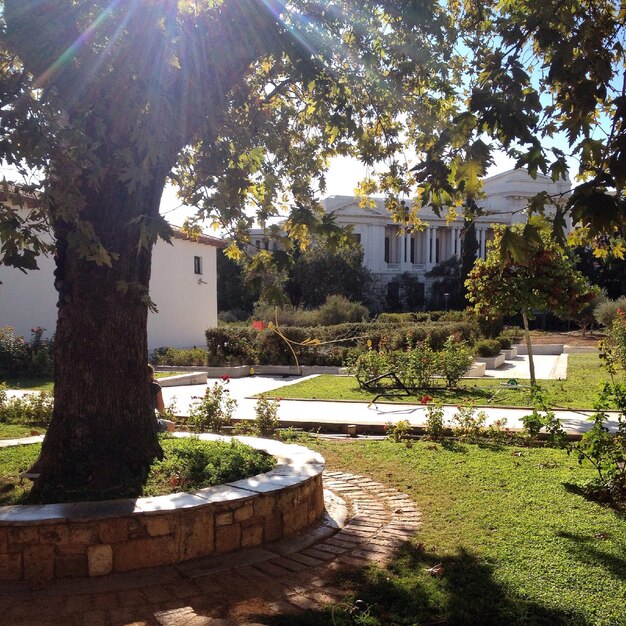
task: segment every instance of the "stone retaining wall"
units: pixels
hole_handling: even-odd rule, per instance
[[[144,499],[70,504],[35,505],[0,507],[0,581],[11,581],[93,576],[171,564],[259,545],[294,535],[317,522],[324,513],[322,479],[325,459],[304,447],[239,436],[240,441],[277,456],[277,466],[271,472],[247,479],[198,491]],[[201,439],[216,439],[211,435],[201,435]]]

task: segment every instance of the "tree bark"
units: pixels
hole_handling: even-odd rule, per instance
[[[115,256],[111,267],[102,266],[83,257],[84,252],[72,245],[73,226],[59,219],[54,224],[57,243],[55,285],[59,293],[58,316],[54,347],[55,370],[54,385],[54,415],[44,441],[40,457],[32,470],[41,474],[34,484],[33,498],[43,500],[73,499],[74,495],[92,491],[102,495],[123,485],[129,485],[128,495],[136,495],[151,462],[162,454],[156,434],[156,419],[150,403],[147,367],[148,357],[147,331],[148,299],[152,242],[146,247],[139,247],[139,226],[130,222],[134,215],[156,215],[165,180],[165,174],[152,179],[150,185],[133,194],[129,193],[126,186],[112,179],[97,191],[86,192],[86,207],[81,216],[90,222],[107,250]]]
[[[522,313],[522,317],[524,328],[525,338],[527,346],[529,359],[529,363],[531,386],[533,389],[536,385],[536,380],[532,347],[527,311],[523,310]]]

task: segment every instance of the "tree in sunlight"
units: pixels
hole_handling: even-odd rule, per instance
[[[317,236],[345,237],[331,219],[323,218],[317,195],[325,190],[325,169],[333,155],[355,156],[378,174],[361,182],[360,196],[383,191],[391,215],[408,218],[397,197],[418,191],[411,213],[428,204],[436,211],[451,210],[480,196],[480,180],[493,158],[489,137],[531,171],[548,171],[556,177],[566,174],[566,154],[550,148],[549,138],[562,131],[587,180],[557,215],[557,233],[568,210],[606,250],[621,252],[626,101],[622,89],[624,14],[609,0],[521,0],[466,3],[425,0],[119,0],[1,0],[0,73],[1,158],[36,182],[16,190],[14,199],[37,193],[39,204],[28,219],[8,206],[0,207],[0,261],[31,270],[43,245],[36,235],[47,227],[53,233],[59,310],[55,342],[55,413],[38,462],[35,492],[50,488],[71,492],[75,485],[104,490],[131,474],[139,480],[160,450],[150,409],[146,371],[151,250],[157,237],[169,238],[169,228],[158,212],[165,181],[177,183],[182,201],[198,208],[198,220],[186,226],[192,236],[203,220],[243,242],[254,218],[263,225],[280,211],[286,212],[284,239],[276,254],[261,250],[258,263],[286,267],[285,253]],[[241,248],[233,243],[227,254],[237,258]],[[540,197],[533,206],[538,212],[549,199]],[[603,138],[596,132],[601,121],[608,130]],[[417,158],[408,163],[405,148]]]
[[[324,170],[332,154],[355,154],[370,165],[390,157],[401,143],[402,126],[393,116],[408,109],[431,131],[458,81],[446,41],[452,36],[450,23],[437,2],[282,2],[278,0],[161,0],[105,1],[3,0],[0,79],[2,128],[0,157],[26,175],[35,171],[37,182],[14,191],[14,200],[37,193],[41,207],[29,217],[48,224],[53,234],[59,311],[55,339],[55,413],[34,471],[40,473],[33,490],[71,493],[77,487],[103,491],[133,476],[139,482],[154,458],[161,455],[148,391],[146,320],[151,304],[148,291],[152,247],[157,237],[170,238],[169,227],[159,214],[159,202],[168,177],[180,185],[182,200],[199,208],[199,216],[239,235],[252,223],[245,208],[253,206],[261,223],[284,207],[290,207],[285,233],[305,243],[310,233],[342,233],[331,223],[322,221],[315,191],[324,187]],[[26,269],[34,269],[39,246],[33,224],[7,205],[0,210],[1,261]]]
[[[551,238],[544,225],[537,223],[533,227],[517,225],[512,230],[496,228],[494,240],[489,243],[486,258],[477,260],[466,281],[467,297],[478,315],[486,319],[521,314],[529,358],[531,385],[535,387],[536,381],[532,346],[528,319],[538,312],[549,311],[567,319],[575,317],[596,299],[600,289],[591,285],[581,272],[575,269],[575,260]],[[515,240],[506,241],[515,235],[520,236]]]

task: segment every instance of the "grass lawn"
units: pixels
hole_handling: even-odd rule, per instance
[[[581,467],[559,449],[492,448],[460,443],[447,447],[420,440],[410,449],[401,444],[368,441],[356,442],[321,441],[310,444],[324,455],[329,469],[365,475],[411,495],[423,514],[422,528],[385,569],[372,566],[336,581],[369,606],[371,620],[357,623],[385,626],[422,624],[459,626],[550,625],[626,625],[626,520],[620,513],[581,497],[575,484],[592,476],[590,468]],[[345,613],[325,611],[273,619],[274,626],[311,626],[356,624]],[[444,575],[435,578],[425,570],[441,562]]]
[[[45,429],[41,428],[36,428],[19,424],[8,424],[0,423],[0,440],[16,439],[17,438],[29,437],[35,434],[45,434]]]
[[[567,380],[550,380],[538,381],[547,392],[548,400],[553,408],[591,408],[597,392],[603,382],[609,380],[606,370],[600,367],[600,360],[597,354],[569,354]],[[438,389],[421,392],[418,395],[400,399],[404,402],[418,403],[424,392],[444,404],[459,404],[471,402],[481,405],[502,406],[529,406],[529,392],[524,389],[510,390],[502,387],[500,383],[505,383],[507,379],[474,379],[461,382],[462,387],[457,390]],[[360,388],[355,378],[347,376],[322,375],[318,377],[271,391],[273,396],[285,398],[326,399],[362,401],[370,402],[375,394]],[[521,385],[529,381],[518,380]]]

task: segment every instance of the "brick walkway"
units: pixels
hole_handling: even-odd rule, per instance
[[[218,558],[206,558],[172,567],[164,567],[95,579],[65,580],[36,587],[13,584],[0,585],[0,623],[18,626],[116,626],[128,624],[135,626],[249,626],[263,624],[266,616],[291,613],[341,603],[344,592],[332,586],[332,579],[338,570],[359,567],[370,562],[384,563],[391,557],[395,549],[418,530],[421,515],[409,497],[366,478],[345,473],[325,472],[324,489],[343,500],[348,508],[348,517],[343,528],[329,537],[327,533],[314,533],[257,549],[238,552]]]

